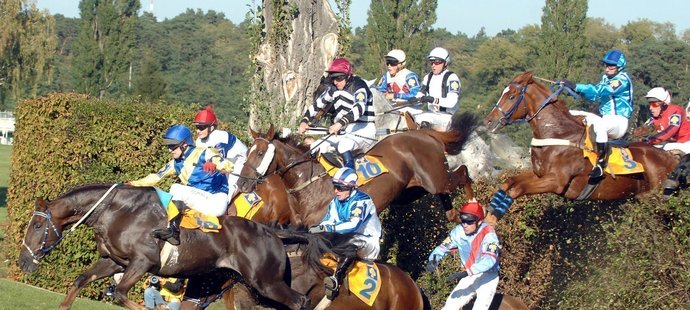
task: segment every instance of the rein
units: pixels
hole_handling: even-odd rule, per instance
[[[34,251],[30,249],[26,242],[26,236],[23,241],[22,244],[30,253],[34,263],[38,264],[40,259],[53,249],[70,233],[74,232],[79,225],[86,220],[95,209],[108,195],[113,189],[119,185],[118,183],[114,183],[108,190],[82,217],[77,223],[70,228],[64,235],[59,232],[52,220],[52,215],[48,209],[44,212],[38,211],[34,211],[31,219],[35,216],[43,217],[47,220],[49,225],[46,225],[43,235],[40,248],[39,248]],[[51,227],[58,238],[52,245],[46,247],[47,237]]]
[[[560,85],[558,89],[555,91],[543,101],[533,115],[529,115],[527,112],[527,107],[526,103],[522,105],[525,112],[525,118],[512,121],[510,119],[524,101],[524,97],[529,84],[523,86],[517,83],[512,83],[513,86],[521,90],[517,100],[506,113],[499,105],[500,101],[495,104],[494,109],[496,109],[504,116],[499,119],[499,122],[505,126],[515,123],[528,123],[538,115],[549,103],[553,102],[553,99],[557,97],[564,89],[568,91],[570,95],[576,98],[580,97],[572,90],[564,85]]]

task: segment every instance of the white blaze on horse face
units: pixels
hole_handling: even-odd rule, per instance
[[[498,100],[496,104],[497,107],[498,105],[501,101],[503,97],[504,97],[506,93],[508,93],[510,89],[509,86],[506,86]]]
[[[265,154],[260,164],[257,168],[257,173],[262,176],[265,175],[266,171],[268,168],[274,157],[275,153],[275,146],[271,143],[269,143]]]

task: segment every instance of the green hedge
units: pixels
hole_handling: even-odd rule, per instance
[[[169,153],[162,143],[161,136],[170,125],[177,123],[191,124],[197,109],[186,106],[157,102],[98,100],[77,94],[52,94],[48,96],[21,102],[16,111],[16,127],[11,172],[8,195],[8,206],[10,226],[7,236],[11,278],[54,291],[64,293],[76,277],[98,259],[92,230],[83,226],[65,238],[61,244],[44,258],[38,271],[28,275],[21,273],[16,265],[27,223],[33,211],[36,199],[41,198],[53,199],[73,187],[83,184],[101,182],[122,182],[139,178],[160,168],[169,158]],[[106,284],[101,281],[85,288],[80,296],[98,298]],[[140,294],[141,286],[134,294]]]

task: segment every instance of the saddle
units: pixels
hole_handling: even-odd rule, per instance
[[[628,148],[629,144],[627,141],[618,139],[609,141],[607,161],[608,163],[604,171],[609,174],[613,175],[626,174],[631,174],[644,172],[644,168],[641,163],[634,161],[632,154]],[[586,130],[583,152],[583,156],[587,158],[593,166],[596,164],[597,157],[596,152],[595,136],[591,125],[589,125]]]
[[[341,286],[345,285],[347,283],[348,290],[369,306],[372,306],[376,299],[380,290],[382,284],[382,280],[380,277],[379,269],[376,263],[360,260],[356,260],[350,267]],[[337,263],[333,256],[326,256],[320,260],[324,265],[333,270],[336,269]]]
[[[341,156],[338,155],[334,152],[325,152],[321,153],[322,158],[328,162],[331,166],[338,168],[340,168],[344,167],[344,161]],[[353,159],[356,160],[360,158],[364,155],[360,150],[356,150],[354,151],[353,152]]]

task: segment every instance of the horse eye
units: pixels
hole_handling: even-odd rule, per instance
[[[515,96],[514,95],[510,95],[509,98],[509,100],[514,100]]]
[[[264,151],[259,151],[258,154],[258,156],[263,156],[264,155]]]
[[[34,229],[40,229],[42,227],[42,223],[38,222],[35,222],[33,225]]]

